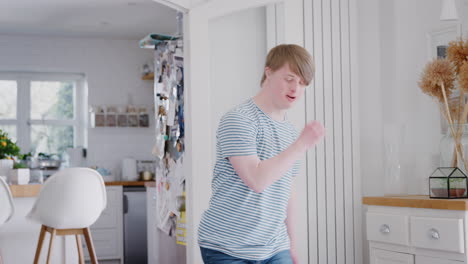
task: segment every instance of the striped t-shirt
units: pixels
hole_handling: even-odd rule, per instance
[[[213,249],[238,258],[253,260],[261,260],[269,258],[279,252],[291,248],[285,222],[287,215],[287,207],[291,189],[292,177],[298,175],[298,162],[279,180],[275,182],[261,193],[256,193],[248,187],[245,184],[237,174],[229,161],[227,157],[236,156],[257,155],[262,160],[272,158],[290,146],[297,139],[297,132],[291,123],[287,121],[276,121],[267,115],[255,104],[253,100],[249,100],[226,113],[221,119],[217,133],[217,155],[212,182],[212,195],[208,209],[204,212],[200,225],[198,242],[201,247]]]

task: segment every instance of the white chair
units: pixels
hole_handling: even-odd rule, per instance
[[[14,212],[14,207],[12,195],[10,191],[10,189],[8,185],[4,180],[3,178],[0,178],[0,225],[1,225],[7,222],[12,216]]]
[[[14,212],[14,206],[11,192],[9,187],[2,177],[1,179],[0,177],[0,226],[8,221],[12,216]],[[0,264],[3,263],[2,258],[0,253]]]
[[[97,263],[97,260],[89,228],[99,217],[106,206],[106,191],[103,179],[99,173],[94,170],[87,168],[67,168],[59,171],[48,178],[44,184],[34,205],[27,217],[42,224],[34,261],[34,264],[38,263],[46,231],[51,234],[49,245],[47,260],[48,264],[50,263],[51,253],[54,239],[56,235],[75,235],[80,263],[84,263],[84,259],[80,235],[84,235],[92,263]]]

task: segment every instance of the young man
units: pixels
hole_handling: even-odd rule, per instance
[[[306,86],[312,81],[315,69],[310,54],[302,47],[295,45],[279,45],[271,50],[267,57],[260,90],[257,95],[231,110],[222,117],[217,133],[217,157],[212,179],[212,195],[209,207],[202,218],[199,230],[199,243],[203,260],[206,264],[263,263],[279,263],[283,264],[298,263],[296,248],[297,242],[294,236],[296,191],[294,179],[298,172],[298,161],[306,150],[314,146],[324,135],[324,128],[319,122],[313,121],[307,124],[299,136],[291,123],[286,120],[286,112],[302,95]]]

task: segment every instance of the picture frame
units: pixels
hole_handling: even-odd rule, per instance
[[[427,40],[427,54],[428,62],[436,58],[445,58],[447,49],[449,42],[457,39],[457,38],[462,36],[462,27],[461,23],[452,23],[439,28],[435,29],[431,31],[426,34]],[[446,134],[448,127],[448,123],[442,113],[440,113],[440,130],[441,134]],[[449,99],[450,101],[459,100],[459,93],[454,93]],[[465,95],[465,101],[467,99]]]
[[[105,117],[107,117],[103,114],[95,114],[94,122],[94,126],[97,127],[104,127],[105,125]]]
[[[128,127],[138,127],[139,121],[139,119],[137,114],[129,114],[127,117]]]
[[[125,114],[118,114],[117,119],[117,126],[120,127],[127,127],[127,115]]]
[[[115,127],[117,124],[117,115],[113,114],[107,114],[106,117],[106,126],[111,127]]]
[[[427,42],[427,56],[429,61],[437,57],[437,53],[438,47],[447,46],[450,41],[454,40],[458,37],[462,36],[462,27],[461,23],[454,23],[432,30],[426,34]]]
[[[149,127],[149,115],[147,114],[140,114],[139,117],[139,126],[142,127]]]

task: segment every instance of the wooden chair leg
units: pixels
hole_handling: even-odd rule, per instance
[[[53,247],[53,243],[56,235],[57,230],[54,228],[52,228],[52,232],[51,233],[49,247],[48,252],[47,259],[46,263],[48,264],[52,263],[50,262],[51,260],[51,255]]]
[[[77,235],[74,236],[76,236],[76,240],[78,252],[79,258],[79,264],[84,264],[84,258],[82,245],[81,241],[81,237],[78,233]]]
[[[97,259],[94,248],[93,244],[92,239],[89,228],[85,228],[83,229],[85,238],[87,244],[89,255],[91,259],[92,264],[98,264]]]
[[[43,224],[41,227],[41,228],[38,241],[36,252],[34,260],[34,264],[38,264],[39,263],[39,259],[42,248],[43,243],[45,236],[46,228]]]

